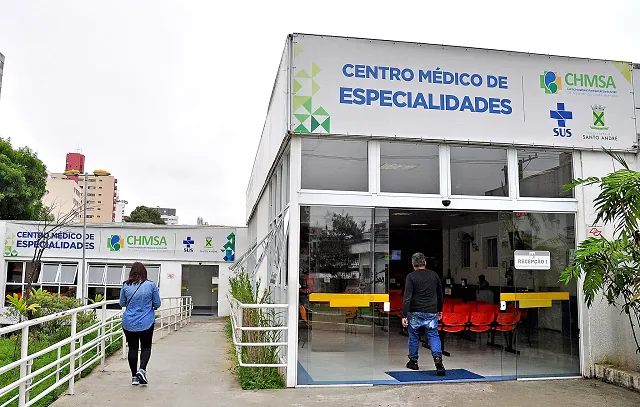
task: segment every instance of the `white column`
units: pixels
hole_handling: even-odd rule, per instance
[[[297,384],[298,319],[299,293],[299,255],[300,233],[300,212],[298,196],[298,192],[300,187],[301,171],[301,140],[298,136],[291,139],[290,163],[290,198],[289,221],[289,244],[288,261],[289,285],[287,289],[288,319],[287,344],[287,372],[286,383],[287,387],[293,387]]]

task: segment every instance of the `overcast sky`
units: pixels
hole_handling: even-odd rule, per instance
[[[138,205],[175,207],[182,223],[194,224],[198,215],[212,224],[245,225],[245,192],[281,54],[288,33],[299,32],[401,40],[640,62],[640,0],[516,1],[320,1],[209,1],[121,0],[99,1],[79,0],[0,0],[0,51],[6,58],[0,102],[0,137],[11,138],[15,146],[28,146],[36,150],[50,171],[64,171],[65,154],[80,147],[87,158],[86,170],[107,169],[118,178],[121,198],[129,201],[128,212]]]

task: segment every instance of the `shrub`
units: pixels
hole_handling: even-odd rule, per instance
[[[284,380],[278,369],[273,367],[247,367],[239,366],[234,345],[233,354],[236,364],[236,372],[239,378],[240,384],[243,389],[276,389],[284,387]],[[269,303],[269,291],[259,289],[260,282],[253,284],[249,275],[243,270],[230,278],[230,296],[242,303],[249,304],[264,304]],[[243,327],[256,327],[281,326],[280,315],[273,310],[249,309],[242,309]],[[279,362],[279,352],[277,346],[268,346],[264,347],[243,347],[240,356],[245,363],[275,364]],[[242,342],[262,343],[279,342],[282,336],[281,331],[242,331]],[[233,333],[230,320],[227,327],[227,336],[231,341]]]

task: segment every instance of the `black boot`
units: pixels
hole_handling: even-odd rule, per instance
[[[419,370],[419,368],[417,360],[409,360],[409,361],[406,366],[408,369],[415,370]]]
[[[445,368],[442,361],[442,357],[434,357],[434,363],[437,371],[437,375],[440,376],[445,376],[446,372]]]

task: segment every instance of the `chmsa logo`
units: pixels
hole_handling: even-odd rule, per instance
[[[193,252],[193,247],[192,247],[195,243],[195,242],[191,237],[187,237],[184,241],[183,239],[183,243],[185,246],[183,250],[185,252]]]
[[[107,245],[110,251],[119,251],[124,245],[124,241],[122,237],[118,235],[113,235],[107,240]]]
[[[554,71],[545,71],[540,77],[540,88],[544,89],[546,94],[558,94],[563,89],[570,93],[581,93],[588,92],[588,94],[606,94],[613,95],[617,94],[616,85],[613,76],[593,74],[569,72],[563,75]]]
[[[609,129],[605,123],[605,106],[599,105],[592,105],[591,108],[592,110],[593,124],[590,129],[605,131]]]
[[[572,130],[567,127],[567,121],[573,119],[573,116],[571,111],[566,110],[564,103],[557,103],[556,109],[550,110],[550,118],[557,121],[557,126],[553,130],[554,136],[565,137],[572,137]]]
[[[550,71],[545,71],[540,77],[540,87],[545,90],[545,94],[557,94],[562,88],[562,80],[558,73]]]

